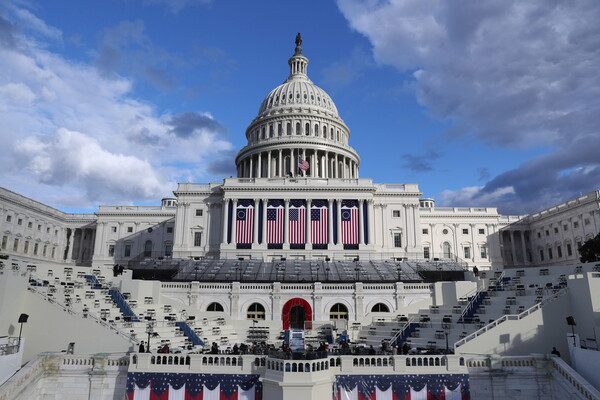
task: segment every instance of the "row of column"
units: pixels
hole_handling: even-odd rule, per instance
[[[358,163],[351,158],[343,156],[337,153],[322,150],[304,149],[296,149],[288,150],[280,149],[278,150],[270,150],[251,155],[243,160],[238,164],[238,177],[252,178],[263,177],[269,178],[291,176],[302,176],[320,178],[358,178]],[[298,173],[298,161],[299,157],[309,163],[309,169],[304,173]]]
[[[228,228],[231,223],[231,243],[235,244],[236,236],[236,223],[237,199],[224,199],[223,204],[223,233],[222,244],[228,244]],[[359,245],[365,245],[364,208],[364,201],[368,203],[367,224],[368,242],[373,243],[373,200],[358,199],[358,218]],[[267,221],[267,199],[254,199],[254,206],[256,211],[253,215],[253,244],[258,244],[258,233],[259,219],[258,205],[261,200],[263,205],[262,222],[262,243],[266,243]],[[306,199],[307,212],[305,214],[305,244],[312,244],[311,235],[311,213],[312,199]],[[283,244],[290,244],[289,239],[289,211],[290,199],[284,199],[284,206],[283,237]],[[328,211],[327,216],[328,220],[327,229],[328,245],[334,245],[333,230],[333,200],[328,200]],[[341,211],[341,204],[342,200],[337,200],[336,215],[336,222],[337,242],[341,243],[342,238]],[[233,203],[233,208],[232,221],[229,221],[229,205]]]

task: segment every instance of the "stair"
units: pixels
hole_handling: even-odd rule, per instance
[[[194,346],[204,346],[204,343],[192,329],[186,322],[180,321],[176,323],[177,328],[178,326],[187,338],[191,341]]]

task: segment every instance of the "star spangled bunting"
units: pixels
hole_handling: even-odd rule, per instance
[[[234,399],[239,397],[240,390],[245,392],[246,398],[252,398],[250,392],[254,392],[254,400],[262,399],[262,384],[259,380],[260,376],[256,374],[201,374],[179,373],[145,373],[129,372],[127,379],[127,400],[133,400],[136,391],[141,395],[148,389],[149,397],[145,400],[169,400],[171,392],[176,393],[183,388],[185,392],[185,399],[200,400],[210,398],[206,395],[218,395],[217,399]]]
[[[292,200],[290,203],[290,207],[288,211],[289,215],[289,240],[290,244],[305,244],[306,208],[306,204],[304,200]]]
[[[469,378],[468,374],[410,374],[406,375],[336,375],[333,398],[337,400],[344,399],[370,399],[379,400],[381,395],[383,399],[390,398],[390,392],[393,400],[401,400],[442,398],[451,391],[454,398],[462,400],[470,400]]]
[[[238,206],[236,212],[236,243],[241,243],[248,244],[253,242],[254,213],[255,211],[253,201],[249,200],[238,200]]]
[[[267,207],[267,243],[272,244],[283,244],[283,234],[284,212],[283,201],[279,200],[269,200]]]

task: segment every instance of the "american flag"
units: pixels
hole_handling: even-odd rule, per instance
[[[358,212],[358,200],[342,200],[341,215],[342,241],[343,244],[359,244]]]
[[[256,374],[211,374],[189,373],[145,373],[131,372],[127,374],[126,396],[127,400],[147,399],[152,400],[170,400],[175,399],[196,400],[249,399],[260,400],[262,396],[262,384],[259,380],[260,376]]]
[[[283,232],[284,212],[284,208],[281,200],[269,200],[267,208],[267,243],[274,244],[279,244],[283,243]]]
[[[337,375],[335,379],[333,400],[340,400],[381,399],[408,400],[435,399],[470,400],[469,374],[407,374],[405,375]]]
[[[311,242],[314,244],[328,244],[328,204],[327,200],[313,200],[311,208]]]
[[[254,206],[252,200],[238,200],[238,206],[236,212],[236,243],[242,243],[247,244],[253,242],[253,236]]]
[[[298,168],[304,171],[308,170],[309,169],[309,165],[308,161],[304,160],[301,158],[299,158],[298,161]]]
[[[305,231],[306,219],[305,214],[306,208],[304,200],[292,200],[289,210],[289,242],[292,244],[305,244]]]

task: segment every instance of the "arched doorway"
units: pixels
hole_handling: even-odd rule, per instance
[[[312,328],[311,324],[312,320],[312,309],[309,303],[305,300],[301,298],[295,298],[286,302],[282,310],[283,330],[292,329],[297,329]]]

